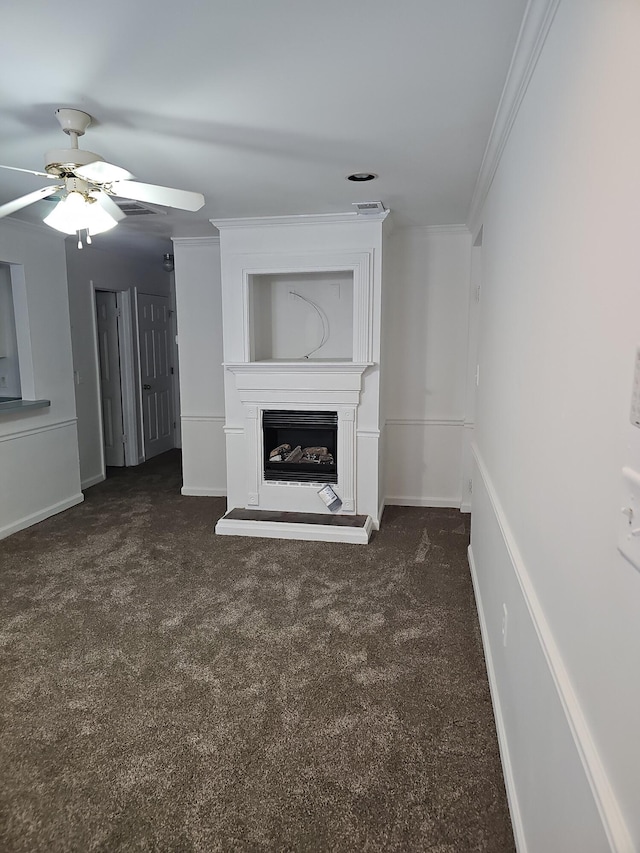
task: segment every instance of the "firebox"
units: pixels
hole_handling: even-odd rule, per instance
[[[270,410],[262,413],[264,476],[266,481],[337,483],[337,441],[338,419],[337,412],[316,411]]]

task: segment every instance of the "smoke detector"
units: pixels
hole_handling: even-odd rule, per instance
[[[385,207],[381,201],[371,201],[369,202],[357,202],[352,204],[358,214],[367,215],[376,214],[385,212]]]

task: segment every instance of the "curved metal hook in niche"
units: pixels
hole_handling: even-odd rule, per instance
[[[322,337],[320,343],[313,349],[303,356],[304,359],[309,359],[311,355],[318,351],[320,349],[328,342],[330,335],[330,327],[329,320],[323,309],[311,300],[301,295],[294,290],[289,291],[291,295],[296,297],[313,307],[320,318],[322,325]]]

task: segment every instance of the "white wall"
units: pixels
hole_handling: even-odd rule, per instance
[[[391,258],[385,274],[385,392],[386,434],[385,447],[387,504],[460,507],[462,500],[462,453],[466,403],[471,236],[464,227],[449,228],[408,228],[395,230],[387,243]]]
[[[508,139],[483,210],[483,287],[480,308],[479,373],[476,425],[478,467],[473,489],[472,559],[515,825],[521,848],[537,853],[628,851],[640,849],[640,735],[640,573],[616,551],[616,533],[622,498],[620,471],[624,464],[640,470],[640,431],[630,425],[629,414],[635,346],[640,342],[640,261],[638,251],[640,207],[640,5],[634,0],[562,0]],[[506,646],[502,637],[503,605],[507,608]]]
[[[16,414],[0,413],[0,537],[6,536],[82,501],[78,458],[75,401],[74,396],[64,244],[61,236],[49,229],[3,219],[0,223],[0,262],[21,266],[25,283],[26,307],[32,366],[28,383],[23,382],[23,398],[50,399],[50,407]]]
[[[181,417],[183,457],[183,482],[182,493],[188,495],[226,495],[226,465],[224,431],[225,415],[224,395],[220,255],[219,237],[203,237],[174,239],[176,300],[180,373]]]
[[[470,475],[463,472],[464,420],[472,409],[473,394],[467,391],[467,335],[469,314],[471,236],[464,227],[438,229],[414,228],[397,230],[385,239],[384,370],[386,385],[384,410],[387,420],[383,433],[387,502],[405,504],[459,506],[469,497],[461,492]],[[184,494],[226,494],[226,481],[223,425],[225,416],[223,385],[222,342],[219,239],[213,237],[175,239],[177,315],[179,324],[183,433],[190,438],[183,440]],[[202,381],[202,364],[214,366],[206,384]]]
[[[171,244],[152,254],[141,249],[139,253],[98,247],[99,236],[91,246],[78,250],[75,240],[67,240],[66,246],[73,355],[73,368],[77,376],[76,394],[80,464],[83,489],[104,478],[100,428],[100,390],[97,370],[94,331],[95,308],[92,285],[96,289],[129,292],[133,304],[133,290],[136,286],[140,292],[171,296],[170,288],[172,277],[162,269],[162,249],[170,252]],[[139,447],[142,454],[141,424],[139,421]]]

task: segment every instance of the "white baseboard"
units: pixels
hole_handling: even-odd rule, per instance
[[[27,528],[84,501],[84,495],[80,493],[62,501],[58,502],[10,524],[0,529],[0,539],[5,538],[19,531]]]
[[[431,497],[397,496],[388,496],[384,499],[386,505],[430,507],[460,508],[460,498],[453,497],[449,498]]]
[[[101,473],[81,481],[81,488],[83,491],[88,488],[102,482],[106,479],[105,474]]]
[[[217,488],[213,487],[205,488],[191,487],[183,486],[181,489],[181,494],[185,496],[196,496],[219,497],[226,497],[227,493],[226,488]]]
[[[581,767],[586,790],[590,790],[593,801],[592,810],[612,853],[637,853],[618,801],[592,735],[584,712],[542,606],[538,598],[530,575],[479,450],[474,443],[472,448],[477,467],[501,540],[501,544],[526,613],[530,619],[532,643],[537,643],[536,658],[542,662],[557,700],[558,715],[564,719],[565,730],[573,745],[576,765]],[[514,833],[520,834],[519,850],[526,851],[524,836],[527,828],[521,819],[509,755],[508,732],[504,725],[498,696],[501,686],[496,680],[489,637],[480,590],[481,585],[477,557],[470,552],[470,562],[496,716],[510,805],[514,824]],[[472,529],[472,547],[477,535]],[[525,627],[520,625],[519,634],[523,633]]]
[[[460,512],[463,513],[467,514],[471,513],[472,509],[472,505],[470,501],[469,502],[465,502],[461,503],[460,508]]]
[[[471,545],[468,549],[468,556],[481,633],[491,697],[495,720],[504,779],[515,841],[518,853],[527,853],[527,848],[509,751],[509,747],[499,695],[483,605]]]
[[[373,521],[373,529],[377,531],[380,529],[381,524],[386,505],[386,499],[383,497],[378,510],[378,521]]]

